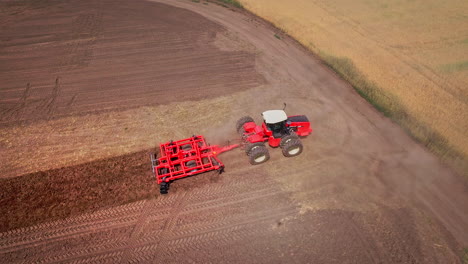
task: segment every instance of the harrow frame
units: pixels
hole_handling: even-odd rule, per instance
[[[222,174],[225,165],[217,158],[217,155],[223,152],[228,151],[239,146],[239,144],[236,144],[224,147],[220,147],[216,145],[212,146],[208,144],[203,136],[198,135],[192,137],[176,141],[171,141],[166,143],[160,144],[160,156],[158,159],[155,153],[150,154],[152,164],[152,168],[158,184],[164,183],[169,183],[177,179],[215,170]]]

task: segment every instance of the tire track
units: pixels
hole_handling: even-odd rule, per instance
[[[284,197],[284,202],[280,197],[279,192],[274,192],[265,196],[257,195],[257,198],[253,197],[245,200],[239,199],[238,203],[226,204],[221,204],[217,207],[208,208],[204,208],[201,210],[192,211],[181,214],[176,224],[177,230],[172,236],[192,236],[193,234],[209,232],[208,230],[222,229],[227,227],[234,226],[241,224],[253,223],[265,217],[273,219],[281,216],[285,217],[298,211],[296,206],[292,204],[284,204],[288,197]],[[268,204],[268,206],[264,206],[248,214],[249,220],[245,221],[245,210],[239,210],[239,207],[248,207],[254,201],[261,204]],[[138,241],[146,243],[154,239],[156,233],[151,233]],[[272,200],[277,201],[274,203],[268,203]]]
[[[264,220],[277,220],[289,216],[293,215],[298,212],[297,208],[290,206],[286,205],[286,206],[276,208],[272,210],[268,210],[257,212],[253,214],[249,214],[250,219],[245,220],[244,216],[240,215],[236,217],[230,216],[220,217],[216,218],[215,217],[216,221],[211,221],[205,224],[198,223],[198,227],[194,224],[188,224],[181,227],[180,231],[174,234],[175,237],[179,236],[183,238],[187,236],[192,236],[198,234],[202,234],[216,230],[221,231],[225,229],[230,227],[241,226],[251,224],[255,224]]]
[[[24,90],[22,95],[17,104],[11,108],[8,108],[2,111],[0,121],[5,120],[13,119],[16,118],[20,118],[23,114],[24,116],[24,111],[26,107],[28,99],[29,99],[31,92],[31,84],[27,83],[25,90]]]
[[[57,77],[55,81],[55,85],[52,91],[52,93],[50,97],[45,106],[45,111],[48,119],[50,119],[55,113],[57,109],[57,100],[60,95],[60,77]]]
[[[117,263],[121,262],[122,256],[121,258],[122,253],[120,252],[113,252],[111,253],[105,254],[86,258],[72,261],[71,262],[67,261],[63,262],[64,263],[71,263],[75,264],[88,263],[106,263],[101,261],[105,260],[108,260],[108,263]]]
[[[176,240],[172,240],[168,247],[170,249],[162,255],[167,260],[181,258],[181,256],[186,255],[191,251],[196,252],[210,248],[222,246],[231,246],[238,243],[244,243],[250,240],[256,239],[260,239],[271,234],[271,222],[279,217],[283,217],[289,215],[288,213],[284,212],[285,213],[269,216],[265,216],[258,219],[246,221],[228,228],[224,227],[220,229],[216,229],[196,236],[191,236],[189,237],[185,236]],[[289,213],[296,214],[294,210]]]
[[[55,241],[26,251],[22,254],[26,254],[33,249],[38,251],[33,258],[28,261],[33,262],[45,262],[47,259],[50,263],[52,259],[57,260],[72,256],[87,254],[93,251],[102,251],[111,248],[119,248],[123,247],[127,244],[126,240],[131,231],[131,227],[115,227],[115,228],[88,234],[75,236],[67,239],[66,241]],[[21,255],[17,257],[20,259]]]
[[[0,254],[9,252],[20,246],[26,248],[59,240],[65,240],[69,237],[79,234],[85,234],[113,228],[115,226],[129,226],[137,220],[139,212],[143,205],[143,201],[132,204],[95,212],[90,214],[85,214],[80,216],[58,221],[50,222],[30,227],[13,230],[0,234]]]
[[[22,252],[41,250],[34,258],[29,257],[29,262],[40,263],[75,263],[97,261],[116,261],[124,263],[134,263],[151,260],[156,261],[166,259],[183,250],[196,250],[199,244],[220,245],[237,241],[249,236],[258,235],[268,231],[270,227],[280,219],[296,214],[298,210],[288,199],[288,194],[281,191],[276,183],[263,173],[259,173],[256,177],[245,178],[241,173],[235,173],[215,184],[208,184],[199,188],[183,191],[177,190],[171,195],[96,212],[73,218],[8,232],[1,234],[2,255],[8,254],[14,257]],[[53,250],[72,239],[78,239],[87,235],[110,234],[120,228],[125,228],[124,232],[119,235],[102,240],[93,239],[83,246]],[[251,212],[241,209],[251,207]]]
[[[36,247],[42,244],[47,244],[52,242],[63,241],[67,240],[71,237],[78,235],[83,235],[92,233],[96,233],[98,231],[130,226],[137,218],[131,218],[126,217],[125,219],[117,220],[111,220],[104,223],[91,223],[85,226],[74,227],[68,228],[64,228],[59,230],[55,230],[42,234],[38,234],[34,236],[24,239],[20,239],[13,241],[8,241],[10,242],[8,246],[3,246],[1,249],[0,254],[7,253],[12,251],[19,246],[23,248],[27,248]]]
[[[61,262],[74,263],[79,263],[88,259],[99,259],[106,258],[110,256],[120,256],[119,259],[123,254],[123,252],[117,251],[109,252],[111,253],[93,255],[93,253],[105,251],[110,249],[123,248],[127,246],[127,242],[116,242],[117,238],[116,240],[103,241],[102,244],[94,244],[83,249],[70,251],[60,255],[43,257],[39,260],[33,262],[38,264],[49,263],[57,263]],[[78,258],[75,261],[74,258]],[[91,255],[94,256],[87,257]],[[82,256],[87,256],[83,258]]]
[[[194,219],[189,216],[195,215],[199,218],[203,214],[207,213],[206,219],[212,218],[214,217],[214,213],[217,209],[222,211],[224,213],[219,217],[215,217],[215,221],[220,223],[220,225],[225,224],[225,219],[235,219],[231,216],[237,213],[231,208],[239,205],[246,204],[263,199],[267,199],[274,198],[285,193],[276,189],[271,189],[273,185],[256,190],[245,191],[244,185],[236,184],[239,185],[234,188],[228,185],[222,185],[227,191],[221,193],[219,197],[204,201],[192,203],[199,200],[194,197],[203,192],[195,192],[190,196],[196,199],[190,199],[180,213],[180,217],[177,222],[178,229],[195,228],[191,226],[188,227],[184,225],[184,219]],[[149,216],[147,220],[152,221],[160,222],[161,218],[160,216],[154,217]],[[159,233],[159,231],[155,231],[147,233],[147,236],[153,236]],[[213,223],[212,219],[208,221],[204,220],[201,224]],[[244,191],[231,192],[229,191],[235,189]],[[292,205],[288,207],[292,208],[295,206]],[[262,211],[264,215],[266,213]]]
[[[167,240],[160,248],[164,248],[166,250],[158,254],[155,254],[156,247],[152,244],[146,245],[135,249],[136,257],[132,259],[132,263],[137,263],[143,261],[150,261],[162,260],[165,258],[176,259],[178,253],[182,250],[186,253],[191,250],[196,250],[209,247],[215,245],[228,245],[237,241],[241,241],[246,238],[261,235],[269,232],[270,222],[280,217],[288,216],[297,212],[295,209],[283,212],[245,221],[230,225],[226,225],[217,228],[209,226],[208,231],[196,230],[197,232],[189,234],[181,233],[175,234],[173,238]]]
[[[240,195],[254,191],[267,190],[277,185],[277,183],[273,181],[262,181],[257,179],[264,179],[264,177],[257,177],[254,181],[252,178],[237,182],[238,181],[234,181],[230,183],[225,181],[220,184],[213,185],[211,189],[200,188],[189,202],[187,206],[183,211],[187,211],[191,210],[191,206],[209,206],[204,204],[208,203],[212,203],[219,202],[220,199],[231,199]]]
[[[154,250],[157,250],[163,242],[167,234],[171,232],[175,225],[177,221],[178,216],[182,210],[185,203],[188,195],[186,193],[182,193],[182,194],[178,196],[176,202],[171,206],[172,210],[168,217],[166,218],[158,235],[161,239],[157,241],[154,245]],[[145,220],[147,217],[147,212],[143,211],[141,220],[137,224],[137,230],[132,235],[130,244],[134,245],[133,244],[137,243],[137,239],[140,235],[140,234],[144,232],[145,228]],[[132,255],[131,249],[124,251],[122,262],[129,262],[130,259],[134,257]],[[165,199],[164,197],[161,199]]]
[[[58,68],[58,72],[73,70],[83,66],[93,57],[93,47],[95,46],[96,40],[101,34],[102,30],[102,25],[103,15],[102,8],[98,9],[91,13],[83,14],[78,15],[76,19],[72,23],[72,30],[71,41],[66,42],[66,56],[59,61]]]
[[[194,212],[198,212],[204,210],[208,210],[214,208],[220,208],[239,203],[251,201],[257,199],[266,197],[275,196],[283,193],[283,191],[277,190],[276,191],[269,189],[264,188],[260,190],[255,190],[250,192],[246,192],[242,197],[236,196],[227,196],[232,193],[227,193],[226,196],[215,200],[209,200],[205,202],[201,202],[193,205],[189,207],[184,208],[182,214],[189,214]]]
[[[100,210],[91,213],[87,213],[82,215],[61,220],[49,222],[28,227],[16,229],[5,232],[0,233],[0,238],[13,236],[18,235],[24,235],[24,233],[28,233],[42,231],[47,228],[54,229],[58,228],[65,225],[81,224],[81,223],[97,219],[107,219],[111,217],[124,216],[131,214],[132,212],[139,211],[143,205],[145,201],[140,201],[132,203],[126,205],[118,206],[112,208]]]
[[[196,245],[202,242],[213,244],[222,244],[232,242],[234,236],[238,233],[238,239],[242,239],[242,234],[248,234],[252,235],[260,232],[259,225],[266,221],[277,220],[297,213],[297,207],[289,202],[287,197],[282,198],[285,193],[279,189],[278,185],[264,175],[257,178],[261,182],[268,183],[258,190],[254,185],[240,183],[231,177],[231,183],[213,186],[192,192],[186,200],[194,202],[182,209],[178,219],[174,218],[174,225],[178,229],[159,245],[153,245],[156,235],[152,234],[139,240],[139,244],[147,244],[134,250],[132,262],[150,261],[156,261],[162,258],[170,257],[178,252],[170,253],[176,248],[192,249]],[[247,207],[254,201],[262,205],[269,204],[269,206],[262,206],[264,210],[257,210],[246,214],[244,209],[240,211],[235,209],[236,205]],[[163,247],[166,251],[156,254],[152,253]],[[197,196],[205,198],[207,201],[198,202]],[[209,197],[207,191],[216,195]],[[247,192],[245,186],[251,186]],[[196,222],[194,216],[201,220]],[[250,225],[252,229],[246,230]]]

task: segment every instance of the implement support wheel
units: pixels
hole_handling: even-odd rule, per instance
[[[163,194],[167,194],[168,192],[170,183],[168,182],[164,182],[165,178],[164,178],[160,185],[160,193]],[[164,169],[161,169],[161,174],[165,174],[169,172],[168,171],[166,168],[162,168]]]

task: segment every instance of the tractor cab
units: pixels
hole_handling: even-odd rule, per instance
[[[280,110],[270,110],[262,113],[262,114],[264,121],[264,125],[266,129],[272,132],[272,136],[275,138],[280,138],[284,136],[285,135],[289,134],[289,131],[286,125],[286,124],[288,117],[285,112],[286,111]]]

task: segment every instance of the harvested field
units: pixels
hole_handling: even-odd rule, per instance
[[[271,263],[277,262],[310,263],[461,263],[463,247],[467,247],[468,212],[466,206],[468,187],[464,179],[449,168],[364,100],[347,84],[302,46],[267,23],[244,11],[202,1],[118,1],[47,2],[23,1],[2,2],[0,25],[11,35],[8,47],[0,49],[3,68],[12,65],[8,75],[20,75],[25,72],[54,70],[45,56],[50,50],[35,51],[28,46],[56,46],[58,55],[66,45],[67,39],[46,40],[73,30],[73,23],[66,24],[82,14],[102,14],[102,23],[93,41],[92,56],[77,52],[76,56],[87,62],[75,67],[64,67],[60,75],[31,75],[37,80],[43,79],[60,88],[52,102],[61,102],[78,90],[64,84],[69,77],[81,85],[89,84],[96,93],[80,88],[91,104],[84,99],[71,108],[58,107],[50,114],[0,115],[4,122],[0,128],[0,154],[2,221],[0,237],[0,259],[10,263],[32,262],[43,263],[93,262],[106,263],[212,262]],[[296,158],[284,158],[279,149],[270,149],[271,160],[261,166],[251,166],[242,150],[235,150],[219,156],[227,168],[225,174],[208,173],[180,180],[172,184],[169,195],[160,196],[152,179],[148,152],[155,149],[158,143],[202,133],[214,145],[238,138],[233,127],[239,117],[250,114],[259,123],[261,111],[282,107],[284,101],[289,115],[306,114],[311,122],[315,133],[303,140],[305,151]],[[10,85],[17,81],[1,75],[9,85],[0,84],[0,92],[11,97],[12,105],[21,106],[22,92],[9,93]],[[33,27],[35,33],[34,42],[23,39],[20,31],[28,32]],[[168,48],[177,47],[172,53],[155,47],[165,41]],[[163,66],[153,60],[165,56],[173,58]],[[146,28],[160,33],[158,40],[152,41]],[[30,82],[29,90],[34,90],[34,79],[18,82],[18,88]],[[103,82],[108,76],[116,82]],[[152,83],[167,83],[166,88]],[[109,97],[99,91],[111,91]],[[9,53],[23,48],[22,53]]]
[[[0,91],[0,125],[4,126],[27,121],[48,120],[59,116],[82,115],[88,113],[119,110],[147,105],[167,104],[174,101],[197,100],[224,95],[254,87],[262,83],[262,78],[255,70],[254,57],[247,51],[224,51],[215,48],[215,37],[224,31],[222,27],[191,12],[180,10],[180,17],[174,17],[165,5],[154,3],[119,1],[101,1],[94,3],[87,1],[77,4],[72,1],[52,1],[37,8],[29,6],[28,2],[6,1],[3,12],[11,19],[1,24],[0,65],[2,87]],[[24,13],[16,14],[15,9],[22,9]],[[222,75],[223,83],[217,81]]]
[[[468,177],[468,79],[468,21],[466,13],[468,2],[458,0],[440,1],[434,0],[392,1],[300,0],[288,1],[252,0],[239,0],[245,8],[273,23],[316,53],[347,80],[372,103],[407,130],[410,134],[449,164]]]

